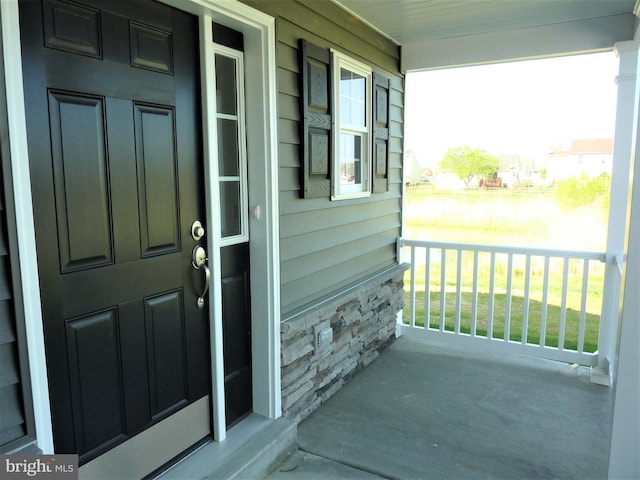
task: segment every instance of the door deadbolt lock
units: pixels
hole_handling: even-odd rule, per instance
[[[191,227],[191,232],[192,238],[196,241],[200,240],[204,235],[205,234],[205,230],[202,224],[199,220],[195,220],[197,221],[194,221]]]

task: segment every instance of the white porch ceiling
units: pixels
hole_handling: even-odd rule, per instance
[[[635,29],[634,0],[333,0],[402,46],[402,70],[415,70],[500,61],[611,49],[616,42],[633,39]]]

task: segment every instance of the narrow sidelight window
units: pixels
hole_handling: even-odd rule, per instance
[[[222,240],[224,246],[248,241],[247,184],[247,165],[245,123],[244,119],[243,52],[215,44],[215,62],[216,80],[219,175]]]

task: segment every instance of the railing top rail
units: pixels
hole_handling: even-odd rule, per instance
[[[407,246],[412,247],[416,247],[446,249],[452,249],[468,251],[486,252],[490,253],[519,254],[537,256],[569,258],[592,260],[606,261],[606,252],[600,252],[544,248],[530,247],[503,246],[497,245],[434,241],[409,239],[401,237],[398,240],[399,247]]]

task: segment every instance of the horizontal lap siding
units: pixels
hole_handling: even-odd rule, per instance
[[[352,283],[358,282],[396,262],[396,241],[401,229],[404,81],[399,72],[399,48],[390,41],[356,20],[332,2],[321,0],[242,0],[247,4],[276,18],[278,100],[280,244],[281,268],[281,296],[282,314],[286,315],[334,293]],[[390,79],[389,166],[389,187],[387,192],[373,194],[367,198],[331,202],[329,197],[301,199],[300,102],[298,43],[301,38],[324,48],[335,48],[371,66],[374,71]]]
[[[23,395],[23,381],[19,356],[18,327],[14,310],[14,302],[12,288],[12,281],[6,218],[7,212],[4,207],[4,194],[0,190],[0,454],[8,451],[15,446],[15,442],[28,434]],[[0,172],[0,184],[2,184],[2,177]]]
[[[9,146],[9,135],[6,99],[7,91],[4,79],[3,56],[0,52],[0,454],[34,451],[35,433],[33,405],[31,393],[28,359],[27,355],[24,310],[21,302],[20,273],[14,199],[13,181],[11,171],[11,163],[23,160],[18,158],[11,158]]]
[[[399,226],[396,222],[396,215],[392,214],[385,217],[379,217],[365,221],[363,220],[352,224],[328,228],[321,231],[314,231],[291,237],[283,238],[281,242],[281,260],[284,265],[290,261],[297,261],[315,254],[320,256],[319,260],[325,265],[335,262],[342,257],[351,255],[349,245],[353,245],[353,248],[359,249],[361,244],[366,243],[368,248],[372,248],[374,243],[382,241],[384,245],[395,242],[395,232]],[[282,277],[282,282],[287,282],[290,278],[300,276],[303,272],[288,269]],[[327,251],[335,251],[336,253],[329,255]],[[332,241],[327,241],[328,237]]]

